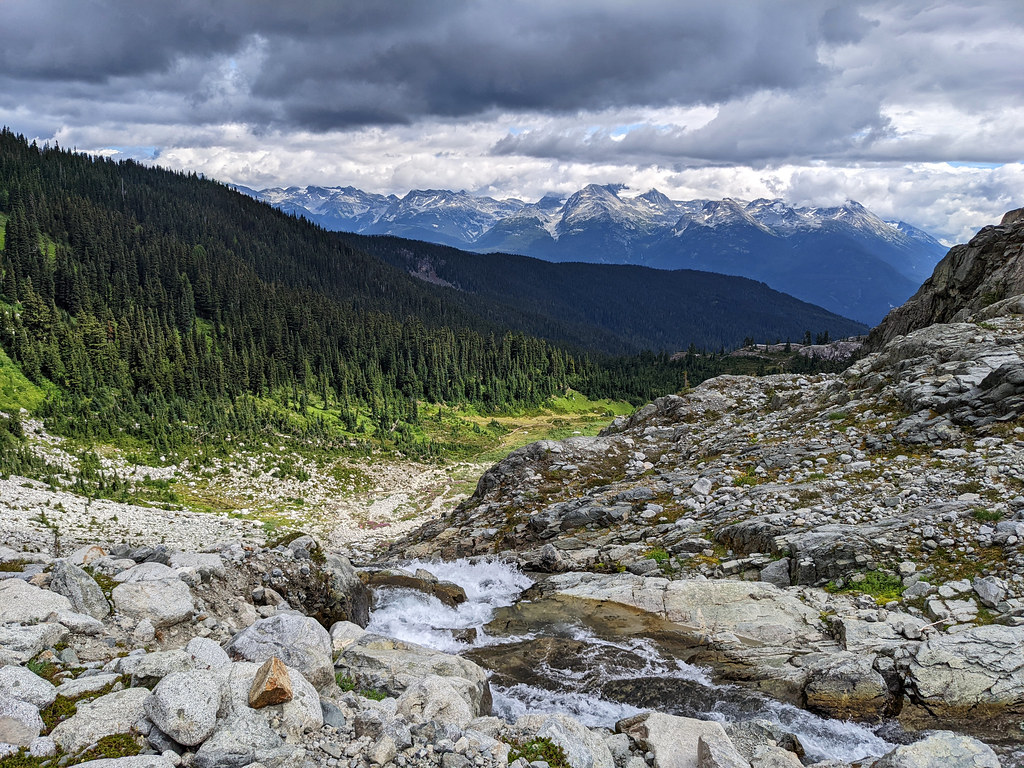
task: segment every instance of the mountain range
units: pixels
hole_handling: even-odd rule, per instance
[[[241,186],[236,189],[295,215],[304,217],[327,229],[371,235],[388,234],[480,252],[500,252],[527,255],[549,261],[640,265],[666,270],[691,269],[748,277],[839,314],[873,325],[909,297],[929,274],[947,249],[928,233],[902,221],[885,221],[854,200],[832,207],[794,207],[778,199],[673,200],[655,189],[630,197],[621,185],[589,185],[565,198],[549,194],[532,203],[516,199],[502,200],[447,190],[414,190],[403,196],[373,194],[353,187],[293,187],[256,190]]]

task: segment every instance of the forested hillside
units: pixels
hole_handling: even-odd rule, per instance
[[[134,439],[160,447],[274,430],[324,438],[341,433],[375,432],[404,449],[419,449],[415,427],[420,402],[471,403],[490,411],[526,407],[573,386],[593,396],[614,396],[638,402],[719,371],[721,358],[694,354],[674,364],[664,355],[614,361],[593,357],[511,329],[525,326],[554,338],[578,335],[579,329],[527,309],[519,313],[465,293],[423,283],[309,223],[288,216],[211,181],[125,162],[117,163],[32,144],[6,130],[0,134],[0,211],[5,239],[0,257],[0,342],[10,361],[2,365],[29,380],[32,390],[6,394],[0,410],[30,404],[60,433],[90,439]]]
[[[624,354],[653,349],[675,352],[693,346],[712,350],[736,348],[747,337],[763,340],[800,340],[808,330],[838,338],[865,333],[867,327],[750,279],[694,270],[655,270],[641,266],[551,262],[507,253],[477,254],[446,246],[392,237],[338,233],[353,247],[376,255],[413,275],[457,287],[468,296],[486,299],[491,305],[516,305],[527,316],[560,318],[562,340],[581,346]],[[525,329],[547,336],[544,327]]]

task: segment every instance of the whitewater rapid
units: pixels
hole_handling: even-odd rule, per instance
[[[510,722],[526,713],[559,712],[571,715],[589,727],[613,728],[617,721],[644,711],[633,706],[601,697],[591,689],[595,675],[603,682],[641,678],[658,678],[698,686],[701,701],[711,702],[704,710],[669,712],[723,722],[734,722],[757,718],[772,721],[798,736],[810,759],[852,762],[885,754],[895,746],[860,724],[827,719],[739,687],[714,684],[706,670],[666,656],[651,639],[636,637],[620,641],[604,640],[583,626],[558,625],[557,633],[585,643],[587,650],[580,654],[581,663],[593,656],[594,663],[585,674],[541,665],[536,671],[551,682],[551,689],[521,683],[492,687],[494,714]],[[409,571],[424,569],[440,580],[456,583],[466,591],[467,601],[453,609],[431,596],[411,589],[387,588],[376,590],[368,631],[458,655],[473,648],[512,643],[555,632],[537,626],[531,634],[510,637],[489,635],[484,628],[498,609],[515,604],[522,592],[534,583],[516,567],[495,558],[451,561],[411,561],[401,567]],[[631,662],[628,669],[609,664],[602,650],[626,651]]]

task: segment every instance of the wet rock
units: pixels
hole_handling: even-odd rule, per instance
[[[466,601],[466,594],[464,589],[457,584],[439,581],[435,578],[425,579],[403,571],[385,570],[383,571],[362,572],[361,575],[366,585],[372,589],[385,587],[409,589],[419,591],[437,598],[443,604],[454,609]]]
[[[334,682],[333,651],[330,637],[327,631],[313,619],[297,613],[285,612],[258,621],[235,635],[224,649],[232,657],[260,663],[277,656],[288,666],[297,669],[317,688],[324,688]]]
[[[328,612],[332,617],[329,623],[340,621],[349,621],[365,628],[369,620],[369,611],[371,600],[369,591],[348,559],[337,555],[328,555],[324,571],[327,582],[328,600]]]
[[[102,590],[93,578],[86,571],[64,560],[55,560],[52,567],[49,589],[68,598],[74,611],[89,615],[96,619],[103,620],[110,612],[110,607]]]
[[[846,653],[824,654],[811,669],[805,689],[807,709],[832,718],[846,720],[879,720],[893,710],[894,702],[885,679],[873,667],[874,657]]]

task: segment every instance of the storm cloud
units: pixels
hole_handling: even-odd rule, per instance
[[[549,189],[569,191],[588,181],[652,184],[681,197],[715,178],[793,198],[803,193],[792,184],[801,169],[855,198],[876,209],[889,209],[948,238],[960,238],[974,223],[960,223],[966,210],[989,218],[1017,192],[1007,188],[1024,156],[1024,8],[1018,0],[951,3],[782,0],[775,2],[680,0],[553,2],[549,0],[344,1],[188,0],[4,0],[0,5],[0,121],[33,138],[156,161],[251,185],[356,184],[375,191],[405,193],[410,187],[447,186],[495,195],[538,196]],[[952,200],[945,190],[951,175],[962,175],[971,204]],[[916,184],[912,197],[901,181],[913,166]],[[865,186],[850,183],[866,173],[886,183]],[[720,188],[708,196],[741,196],[741,189]]]

